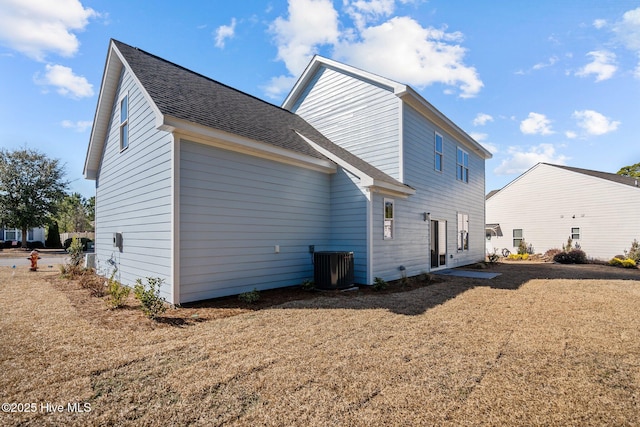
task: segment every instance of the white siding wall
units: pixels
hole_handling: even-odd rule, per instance
[[[338,172],[331,177],[331,221],[330,246],[326,249],[338,251],[354,251],[354,279],[356,283],[367,284],[367,225],[366,221],[367,209],[367,201],[364,191],[359,185],[359,179],[342,168],[338,168]]]
[[[182,140],[180,158],[180,239],[181,303],[251,291],[299,284],[305,279],[314,277],[309,245],[328,246],[330,231],[330,175],[249,156]],[[279,245],[280,253],[276,253],[275,245]]]
[[[112,257],[118,264],[118,277],[125,285],[133,285],[138,278],[157,277],[165,279],[162,294],[168,300],[171,296],[171,161],[172,135],[156,130],[154,114],[139,89],[125,68],[116,96],[102,162],[96,182],[96,251],[99,267],[105,275],[111,273],[111,267],[106,261]],[[125,91],[129,94],[129,147],[120,153],[119,132],[119,98]],[[123,252],[113,247],[112,234],[120,231],[123,235]]]
[[[305,119],[332,141],[353,153],[396,179],[400,179],[399,122],[400,100],[389,90],[358,79],[346,74],[327,68],[322,68],[305,93],[292,110]]]
[[[589,257],[607,260],[629,248],[634,238],[640,239],[640,226],[638,221],[640,209],[640,189],[548,165],[539,164],[517,179],[487,201],[487,223],[499,223],[504,236],[500,238],[492,237],[492,245],[498,249],[507,248],[512,252],[518,252],[513,246],[513,229],[522,229],[525,241],[533,246],[536,253],[543,253],[552,248],[561,248],[567,241],[574,226],[580,228],[580,246]]]

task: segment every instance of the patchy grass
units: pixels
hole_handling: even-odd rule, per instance
[[[494,267],[503,275],[491,280],[447,277],[427,286],[415,284],[378,293],[371,291],[336,293],[311,293],[295,290],[261,293],[260,301],[249,308],[233,297],[167,311],[159,323],[145,318],[131,295],[123,309],[109,310],[103,299],[92,297],[76,283],[58,279],[55,272],[28,273],[27,269],[0,268],[0,393],[2,402],[36,403],[36,413],[0,413],[0,425],[274,425],[639,425],[640,365],[640,272],[601,266],[566,266],[520,263]],[[68,403],[89,403],[90,412],[69,412]],[[64,412],[50,412],[54,405],[63,405]]]

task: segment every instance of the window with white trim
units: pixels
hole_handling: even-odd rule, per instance
[[[518,248],[523,240],[523,230],[521,229],[513,229],[513,247]]]
[[[574,228],[571,228],[571,239],[574,240],[579,240],[580,238],[580,228]]]
[[[384,198],[384,232],[383,236],[385,240],[388,239],[393,239],[394,233],[394,200]]]
[[[469,251],[469,215],[465,213],[460,213],[460,211],[457,215],[458,231],[458,236],[457,241],[458,251]]]
[[[468,183],[469,177],[469,156],[467,152],[458,147],[457,150],[457,179],[466,183]]]
[[[435,134],[434,157],[434,167],[436,171],[442,172],[443,168],[443,136],[436,132]]]
[[[125,95],[120,101],[120,149],[121,151],[127,148],[129,144],[129,131],[128,102],[128,95]]]

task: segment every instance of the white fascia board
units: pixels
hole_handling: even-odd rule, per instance
[[[132,71],[124,58],[115,45],[111,40],[108,54],[102,81],[88,148],[83,172],[86,179],[96,179],[108,131],[109,124],[122,69],[124,67],[128,70],[132,78],[147,102],[151,107],[155,116],[156,127],[160,127],[164,120],[161,112],[137,77]]]
[[[363,187],[367,188],[372,192],[382,193],[396,196],[397,197],[406,198],[411,195],[415,194],[415,190],[403,185],[396,185],[378,180],[375,179],[333,153],[317,144],[308,138],[298,133],[298,135],[302,138],[317,151],[341,167],[350,172],[359,178]]]
[[[293,107],[311,79],[322,65],[341,72],[352,75],[362,80],[368,81],[377,85],[386,87],[396,95],[402,93],[406,92],[408,86],[389,79],[357,68],[346,64],[317,55],[315,55],[305,69],[282,104],[282,108],[289,110]]]
[[[482,158],[486,160],[492,158],[492,154],[448,118],[430,103],[410,87],[407,86],[405,91],[395,94],[426,117],[450,133],[459,142],[477,153]]]
[[[335,173],[338,169],[332,161],[309,156],[237,135],[200,125],[180,119],[164,116],[164,123],[159,129],[172,132],[181,138],[211,146],[276,161],[326,173]]]

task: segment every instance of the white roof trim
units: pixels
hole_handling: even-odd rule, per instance
[[[172,132],[180,138],[232,151],[294,165],[326,173],[335,173],[338,169],[333,161],[321,159],[298,153],[294,151],[254,140],[187,121],[171,117],[165,115],[165,123],[160,129]]]
[[[381,86],[386,87],[395,94],[406,92],[407,86],[392,80],[327,58],[317,55],[315,55],[305,69],[283,103],[281,107],[291,111],[291,110],[304,90],[310,80],[321,66],[339,70],[344,73],[347,73]]]
[[[405,198],[415,194],[415,190],[403,185],[396,185],[378,180],[375,179],[367,174],[323,147],[301,134],[297,132],[295,132],[317,151],[341,167],[356,175],[360,179],[363,186],[368,188],[373,192],[383,193]]]
[[[117,48],[113,40],[111,40],[108,53],[99,96],[93,123],[90,139],[84,166],[83,174],[86,179],[96,179],[109,129],[109,124],[121,73],[123,67],[127,69],[138,87],[155,114],[155,119],[157,127],[161,126],[164,120],[160,111],[136,76],[131,70],[124,58]]]

